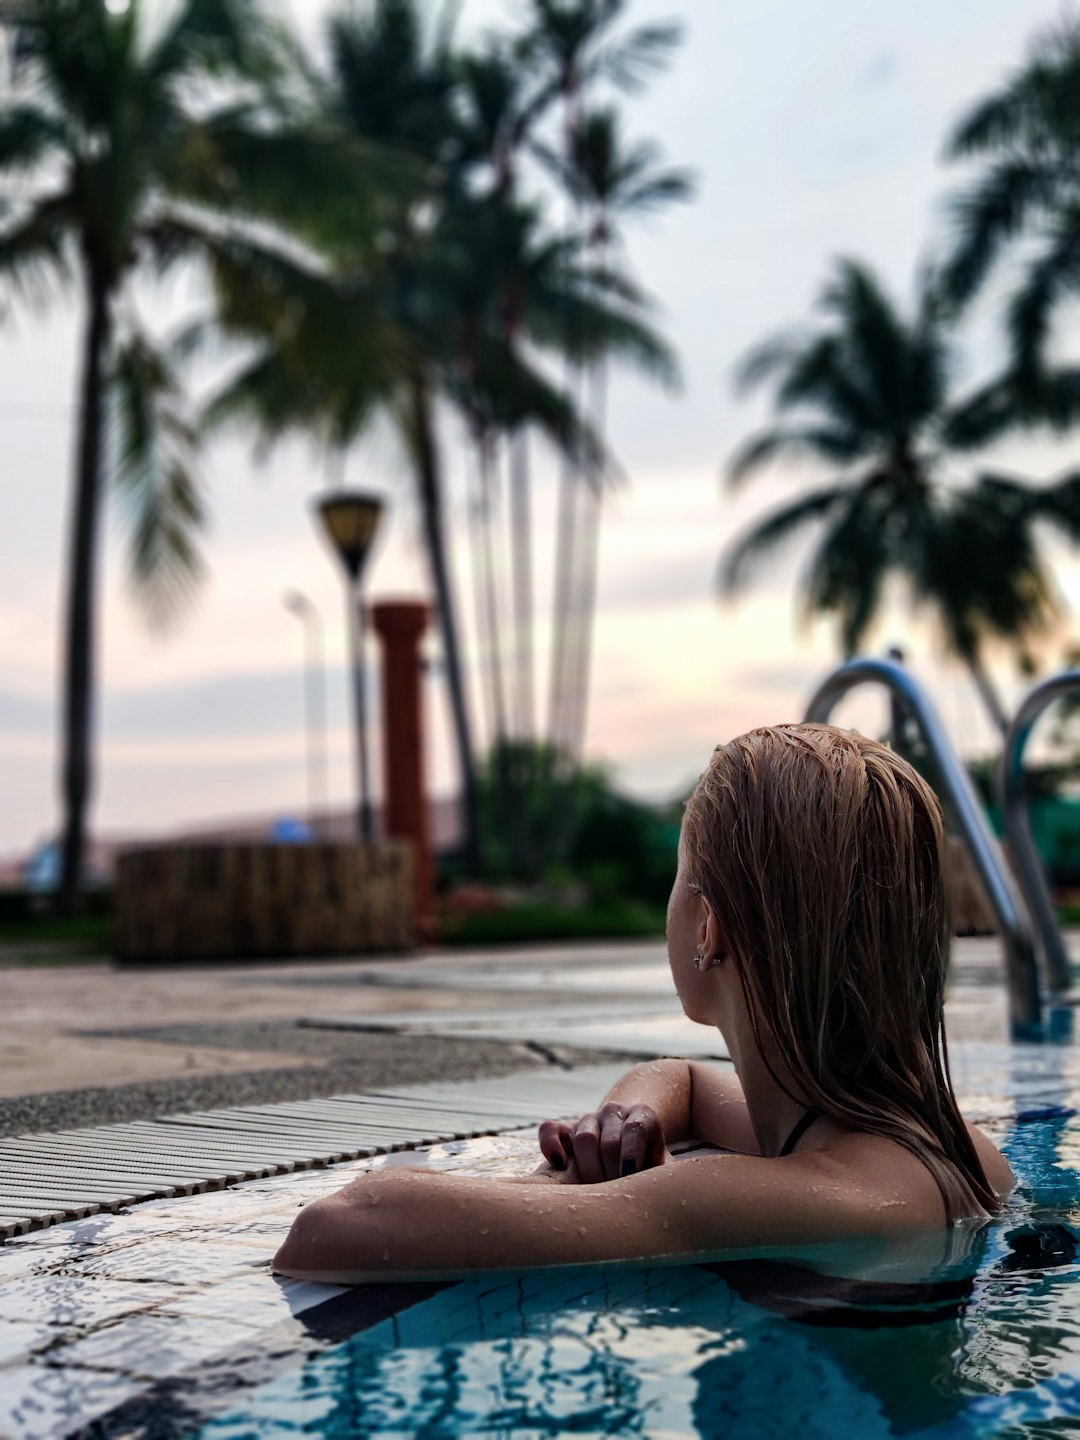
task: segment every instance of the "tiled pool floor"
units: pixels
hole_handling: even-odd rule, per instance
[[[216,1365],[269,1364],[331,1328],[342,1306],[374,1303],[370,1295],[274,1278],[269,1262],[298,1208],[344,1184],[356,1170],[405,1161],[476,1172],[525,1172],[537,1162],[534,1135],[529,1131],[435,1145],[423,1150],[256,1181],[218,1192],[156,1201],[116,1214],[101,1214],[10,1240],[0,1248],[0,1433],[15,1440],[73,1435],[102,1416],[174,1384],[179,1395],[190,1373],[212,1374]],[[950,1004],[951,1060],[964,1112],[997,1136],[1017,1113],[1073,1104],[1080,1095],[1080,1054],[1074,1045],[1012,1046],[1005,1042],[1002,986],[992,982],[993,949],[973,941],[958,968]],[[642,964],[606,968],[606,993],[583,1005],[579,1026],[608,1034],[624,1021],[597,1023],[620,997],[641,996]],[[652,1042],[641,1053],[697,1053],[685,1046],[686,1025],[657,990],[659,1009],[625,1019]],[[606,1066],[589,1074],[553,1070],[549,1083],[568,1107],[580,1092],[582,1107],[611,1081]],[[499,1033],[501,1021],[516,1034],[524,1021],[509,983],[507,1008],[481,1018],[488,1033]],[[547,1033],[540,1014],[537,1039]]]

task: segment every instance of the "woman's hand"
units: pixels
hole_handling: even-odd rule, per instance
[[[585,1115],[575,1123],[548,1120],[539,1126],[540,1149],[553,1170],[559,1172],[560,1178],[572,1183],[595,1184],[623,1177],[664,1164],[668,1157],[662,1125],[653,1107],[643,1103],[627,1105],[607,1100],[597,1112]]]

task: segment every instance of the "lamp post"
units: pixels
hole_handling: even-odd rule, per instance
[[[326,720],[326,692],[324,632],[321,615],[309,598],[295,589],[282,597],[285,608],[301,622],[304,648],[304,704],[308,809],[309,828],[313,837],[319,833],[316,817],[321,808],[324,817],[328,810]]]
[[[379,497],[347,490],[337,490],[320,496],[315,503],[315,510],[324,534],[345,570],[347,589],[347,622],[351,649],[356,715],[358,780],[359,784],[358,833],[363,841],[373,840],[373,831],[367,746],[366,691],[364,673],[364,615],[361,597],[363,572],[380,520],[383,504]]]

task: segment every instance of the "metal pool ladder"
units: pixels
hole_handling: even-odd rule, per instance
[[[966,768],[962,764],[927,693],[904,667],[891,660],[863,658],[846,662],[825,680],[808,704],[805,721],[826,724],[837,702],[850,690],[866,682],[883,684],[913,717],[937,769],[940,788],[952,806],[958,824],[994,910],[1004,942],[1011,1031],[1014,1040],[1044,1040],[1045,1034],[1037,949],[1020,893],[1005,863],[998,844],[989,827]],[[1028,730],[1045,703],[1054,696],[1050,696],[1034,709]],[[1017,764],[1022,754],[1025,731],[1017,746]],[[1045,894],[1045,885],[1035,856],[1035,867]],[[1036,690],[1022,709],[1018,721],[1037,694]],[[1053,924],[1052,909],[1047,894],[1046,903]]]
[[[1019,708],[1006,737],[999,777],[999,787],[1007,837],[1018,868],[1018,878],[1033,921],[1038,930],[1047,984],[1052,998],[1060,996],[1070,988],[1071,976],[1068,954],[1057,921],[1052,901],[1032,832],[1024,783],[1023,759],[1026,746],[1036,722],[1051,703],[1070,694],[1080,694],[1080,670],[1069,670],[1041,683],[1032,689]]]

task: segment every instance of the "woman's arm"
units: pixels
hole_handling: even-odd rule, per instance
[[[344,1283],[459,1276],[464,1272],[674,1257],[727,1248],[816,1241],[936,1227],[943,1223],[935,1186],[896,1189],[876,1166],[856,1170],[820,1149],[782,1158],[696,1156],[597,1186],[530,1186],[478,1177],[388,1170],[361,1177],[336,1195],[309,1205],[300,1213],[274,1261],[275,1271],[302,1279]]]
[[[683,1060],[667,1059],[638,1065],[615,1084],[596,1110],[573,1124],[547,1120],[539,1129],[541,1151],[559,1177],[583,1183],[598,1183],[664,1163],[667,1143],[690,1137],[745,1154],[758,1154],[759,1148],[735,1071]],[[538,1176],[554,1174],[545,1167]]]
[[[740,1083],[733,1068],[677,1059],[666,1059],[639,1065],[619,1079],[605,1098],[605,1102],[614,1101],[628,1107],[638,1103],[648,1104],[656,1113],[667,1141],[692,1138],[745,1154],[760,1154]]]

